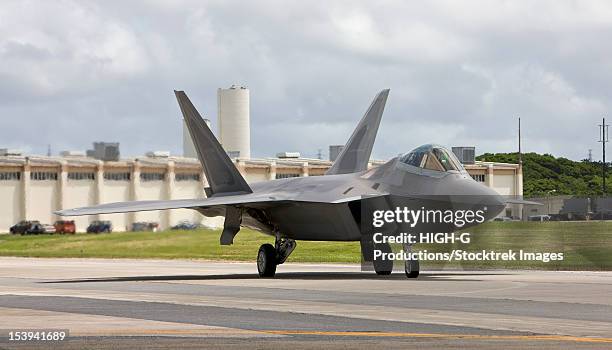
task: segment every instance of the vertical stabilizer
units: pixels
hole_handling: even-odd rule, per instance
[[[186,124],[195,147],[196,152],[204,170],[207,179],[213,196],[220,195],[247,193],[252,193],[252,191],[214,135],[191,102],[187,96],[183,91],[174,91]]]
[[[390,89],[385,89],[378,94],[373,101],[351,136],[344,148],[332,166],[326,173],[326,175],[342,174],[358,172],[366,170],[371,154],[376,136]]]

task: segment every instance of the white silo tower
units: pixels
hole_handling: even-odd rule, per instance
[[[219,140],[225,150],[231,158],[250,158],[250,103],[249,90],[245,87],[234,85],[227,89],[218,88],[218,116]]]
[[[190,158],[197,158],[197,154],[187,126],[184,120],[183,121],[183,157]],[[209,128],[211,128],[211,124],[210,120],[206,119],[204,119],[205,122]]]

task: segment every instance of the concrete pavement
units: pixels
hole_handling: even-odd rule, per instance
[[[257,278],[255,264],[175,260],[47,259],[19,258],[0,258],[0,329],[65,328],[70,330],[70,340],[52,346],[69,348],[85,342],[93,347],[103,348],[110,344],[129,347],[155,344],[161,347],[189,347],[193,339],[204,340],[210,347],[258,344],[264,347],[279,347],[291,343],[297,346],[333,347],[338,345],[382,343],[389,347],[411,344],[436,348],[443,344],[468,348],[484,348],[493,344],[498,348],[533,347],[575,348],[580,347],[593,348],[612,347],[612,272],[480,271],[426,271],[418,280],[408,280],[401,274],[383,277],[359,271],[358,265],[288,264],[280,265],[275,279]],[[0,346],[17,347],[28,345],[3,341]]]

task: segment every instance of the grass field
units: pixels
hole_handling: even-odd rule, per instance
[[[146,232],[119,232],[108,234],[92,234],[20,236],[0,235],[0,256],[51,257],[84,257],[117,258],[205,259],[210,260],[254,261],[260,245],[264,243],[274,243],[274,238],[249,229],[243,228],[236,237],[232,246],[220,246],[219,241],[220,231],[210,230]],[[302,262],[359,262],[359,242],[304,242],[300,241],[296,250],[291,256],[291,261]]]
[[[448,245],[430,245],[419,248],[434,251],[441,251],[453,249],[460,249],[472,251],[487,250],[506,251],[510,249],[514,251],[564,253],[564,260],[555,262],[519,261],[512,262],[492,261],[475,261],[447,264],[439,262],[433,263],[438,265],[459,266],[466,268],[511,268],[534,269],[569,270],[612,270],[612,222],[589,221],[591,222],[492,222],[481,225],[470,230],[472,240],[469,245],[462,244]]]
[[[244,228],[236,237],[233,246],[219,246],[219,231],[212,230],[114,233],[97,235],[91,234],[22,236],[0,235],[0,256],[41,257],[78,257],[125,258],[197,259],[243,261],[254,261],[260,244],[273,242],[272,237]],[[476,251],[484,249],[502,251],[510,249],[534,252],[563,252],[565,257],[563,262],[540,263],[536,262],[465,262],[461,263],[423,262],[421,267],[506,268],[517,268],[579,270],[612,270],[612,222],[493,222],[471,229],[472,241],[469,245],[462,244],[446,245],[420,245],[415,248],[435,252],[457,249]],[[288,261],[293,262],[343,262],[356,263],[360,262],[359,242],[311,242],[299,241],[298,246]]]

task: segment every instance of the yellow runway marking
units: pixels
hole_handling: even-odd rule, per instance
[[[282,330],[268,330],[263,332],[278,335],[309,335],[332,336],[378,337],[403,337],[426,338],[468,339],[495,340],[523,340],[546,341],[588,342],[589,343],[612,343],[612,338],[604,338],[582,337],[555,335],[484,335],[462,334],[426,333],[385,332],[343,331],[316,331]]]
[[[204,328],[202,329],[97,329],[94,331],[80,331],[75,333],[84,334],[97,334],[126,335],[133,334],[156,335],[196,335],[219,334],[235,334],[233,333],[255,334],[259,331],[244,330],[240,329],[210,329]]]

